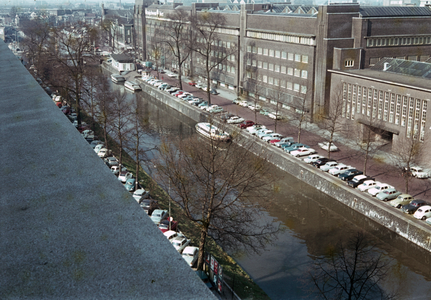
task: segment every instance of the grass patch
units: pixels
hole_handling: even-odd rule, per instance
[[[205,248],[213,255],[222,266],[224,279],[234,290],[241,299],[270,299],[266,294],[250,277],[220,246],[216,244],[212,238],[208,236]],[[171,202],[171,213],[176,221],[179,221],[179,226],[181,230],[186,236],[192,240],[192,244],[198,245],[200,234],[199,228],[187,218],[182,208],[174,202]],[[169,196],[141,167],[138,175],[139,183],[146,189],[150,191],[152,198],[158,201],[159,205],[162,209],[169,209]],[[122,156],[122,163],[129,171],[135,175],[136,165],[134,160],[128,154],[123,151]],[[118,143],[108,136],[108,146],[116,157],[119,157],[120,149]],[[95,122],[95,134],[103,141],[103,129]],[[91,125],[91,118],[82,111],[82,120]]]

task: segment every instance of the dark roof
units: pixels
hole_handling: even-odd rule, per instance
[[[402,59],[390,58],[384,58],[374,65],[371,69],[378,71],[384,71],[385,67],[387,68],[385,72],[411,76],[430,79],[431,77],[431,63],[415,61],[410,61]]]
[[[399,16],[397,17],[419,16],[431,16],[431,11],[428,7],[405,6],[361,6],[359,10],[362,17],[394,17]]]
[[[119,62],[123,63],[127,63],[135,61],[132,59],[134,58],[132,58],[127,55],[123,53],[124,54],[111,54],[112,59],[113,59]]]

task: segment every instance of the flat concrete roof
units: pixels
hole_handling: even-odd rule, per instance
[[[1,141],[0,228],[0,299],[7,299],[161,299],[216,299],[212,293],[187,264],[103,162],[4,43],[0,40],[0,137]]]

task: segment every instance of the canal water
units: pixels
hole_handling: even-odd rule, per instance
[[[343,240],[347,240],[360,230],[368,232],[379,241],[381,250],[385,251],[386,257],[394,260],[390,273],[384,284],[384,288],[389,291],[397,291],[400,299],[431,299],[431,254],[425,251],[336,201],[310,186],[287,174],[274,167],[274,173],[281,179],[280,192],[272,199],[264,199],[268,220],[280,223],[281,230],[273,244],[268,245],[267,249],[259,255],[251,253],[230,253],[234,258],[262,289],[273,299],[311,299],[315,298],[307,292],[312,286],[308,276],[308,272],[314,260],[323,256],[330,247]],[[194,128],[195,122],[160,102],[144,99],[142,92],[137,92],[138,96],[142,99],[150,125],[150,132],[147,137],[144,147],[149,149],[159,144],[162,139],[172,136],[180,136],[187,137],[195,133]],[[122,85],[113,85],[113,89],[125,90]],[[134,99],[135,95],[127,91],[129,100]]]

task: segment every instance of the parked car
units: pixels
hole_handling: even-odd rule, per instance
[[[127,179],[127,180],[124,186],[125,186],[126,190],[130,191],[128,192],[133,192],[135,189],[135,178],[129,178],[131,179]]]
[[[143,199],[140,203],[139,202],[141,209],[142,207],[147,214],[147,215],[151,216],[153,211],[156,209],[159,209],[158,203],[157,201],[153,199],[147,199]]]
[[[429,178],[429,173],[425,172],[421,167],[416,166],[412,166],[411,168],[410,166],[410,171],[412,175],[413,176],[418,178],[423,179]]]
[[[226,123],[228,119],[229,119],[234,116],[236,115],[229,113],[223,113],[220,117],[221,120]]]
[[[182,99],[187,97],[188,96],[194,97],[193,96],[193,94],[186,92],[181,93],[183,94],[177,95],[179,96],[177,97]]]
[[[151,220],[157,225],[163,220],[167,218],[168,216],[168,211],[166,210],[157,209],[153,211],[151,215]]]
[[[309,148],[310,147],[304,144],[294,142],[289,145],[291,146],[287,146],[288,144],[283,145],[282,148],[285,152],[290,153],[290,152],[300,148],[303,147]]]
[[[96,145],[94,148],[94,150],[97,154],[101,149],[105,148],[105,145],[103,144],[98,144],[100,145]]]
[[[177,236],[177,237],[170,239],[170,241],[176,250],[181,254],[185,247],[187,247],[190,243],[191,241],[185,237],[183,236]]]
[[[270,113],[270,111],[264,108],[263,108],[261,109],[260,109],[259,113],[266,116]]]
[[[182,256],[183,258],[189,266],[193,267],[193,266],[197,261],[198,260],[199,248],[194,246],[189,246],[185,247],[182,253]]]
[[[198,108],[203,109],[207,106],[209,106],[208,101],[202,101],[199,105],[198,103]]]
[[[127,168],[125,167],[123,167],[119,165],[116,165],[111,167],[111,171],[114,175],[119,176],[117,175],[121,172],[119,171],[127,171]]]
[[[141,203],[143,199],[145,199],[149,197],[150,196],[150,192],[144,189],[137,189],[133,194],[133,198],[139,203]]]
[[[238,124],[244,122],[244,118],[238,116],[234,116],[229,119],[227,121],[228,124]]]
[[[415,211],[417,212],[414,212],[413,216],[417,219],[425,220],[431,217],[431,206],[429,205],[424,205],[420,207]]]
[[[281,144],[279,144],[280,148],[284,151],[286,150],[284,149],[290,148],[294,149],[292,147],[292,146],[298,144],[299,144],[299,143],[292,141],[290,142],[285,142]],[[290,150],[292,149],[288,149]]]
[[[409,204],[402,206],[401,211],[408,214],[413,214],[417,211],[416,210],[423,206],[428,205],[428,204],[426,201],[417,199],[410,202]]]
[[[308,155],[316,153],[316,151],[315,150],[311,148],[302,147],[290,152],[291,155],[295,157],[299,157]]]
[[[330,152],[337,151],[338,151],[338,149],[333,143],[325,142],[320,142],[322,143],[318,143],[319,147],[326,151],[328,151],[328,147]]]
[[[348,170],[343,173],[339,174],[338,176],[341,180],[346,181],[350,180],[356,176],[359,175],[363,174],[363,172],[353,168]]]
[[[223,108],[221,106],[215,105],[210,106],[212,107],[207,107],[207,109],[206,110],[211,113],[218,113],[223,112]]]
[[[320,165],[320,170],[324,171],[325,172],[326,172],[338,165],[339,163],[335,161],[330,161],[325,164],[321,166]]]
[[[163,232],[164,236],[169,240],[170,240],[178,236],[182,236],[183,235],[178,232],[172,230],[168,230],[168,231]]]
[[[272,119],[281,120],[282,118],[282,116],[279,112],[278,114],[273,112],[272,113],[268,113],[268,115],[267,116]]]
[[[330,161],[336,161],[333,159],[331,159],[324,157],[322,158],[321,158],[311,163],[312,166],[319,168],[323,165]]]
[[[268,142],[275,139],[280,139],[284,137],[281,134],[277,133],[273,133],[266,135],[260,138],[264,141]]]
[[[255,125],[255,123],[254,122],[250,120],[247,120],[243,122],[238,125],[241,129],[244,129],[251,126]]]
[[[258,104],[253,103],[249,103],[247,106],[248,108],[254,111],[254,110],[259,111],[261,108],[262,107]]]
[[[245,129],[250,133],[250,134],[255,135],[257,131],[261,130],[262,129],[266,129],[266,126],[264,125],[256,124],[252,126]]]
[[[343,173],[348,170],[352,169],[352,166],[341,165],[339,164],[332,169],[328,170],[328,173],[334,176],[337,176],[338,178],[338,175]]]
[[[178,221],[170,221],[166,219],[160,222],[158,226],[161,231],[164,232],[171,230],[173,231],[177,231],[178,223]]]
[[[247,105],[250,103],[245,100],[240,100],[240,102],[239,100],[237,104],[240,106],[245,107],[249,106]]]
[[[255,135],[259,138],[263,138],[262,137],[267,135],[273,133],[273,130],[267,129],[263,129],[259,130]]]
[[[104,158],[104,162],[111,168],[113,166],[118,166],[119,164],[119,163],[118,159],[113,156],[108,157]]]
[[[286,143],[289,142],[294,142],[294,141],[293,137],[283,137],[283,138],[277,141],[272,140],[271,143],[278,147],[281,147],[281,145]]]
[[[395,199],[389,202],[391,206],[398,208],[400,208],[405,205],[409,204],[410,202],[414,200],[414,199],[411,195],[407,194],[401,194]]]
[[[97,155],[101,158],[104,158],[110,156],[112,152],[113,151],[106,149],[108,148],[102,148],[98,151]]]
[[[195,97],[187,102],[189,102],[189,104],[196,106],[202,102],[203,102],[203,99]]]
[[[118,180],[119,180],[123,183],[125,183],[128,179],[133,178],[133,174],[127,171],[123,171],[121,172],[120,172],[118,176]]]
[[[394,188],[390,188],[378,193],[376,196],[377,199],[384,201],[389,201],[394,199],[401,195],[402,193],[398,191]]]
[[[373,180],[375,179],[368,176],[364,175],[358,175],[356,176],[350,180],[349,180],[347,184],[352,187],[355,188],[367,180],[375,181]]]
[[[319,159],[323,158],[323,156],[317,154],[313,154],[311,155],[310,155],[303,159],[305,163],[311,164],[313,162],[318,160]]]
[[[368,189],[368,193],[372,196],[376,196],[379,193],[390,188],[392,188],[394,187],[388,184],[383,183],[379,185],[376,185],[375,187]]]
[[[381,184],[380,182],[372,180],[365,180],[363,183],[357,186],[358,190],[363,191],[361,192],[366,192],[368,189],[373,188],[376,186]]]

